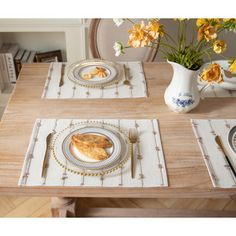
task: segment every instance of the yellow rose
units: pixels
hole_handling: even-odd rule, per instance
[[[158,35],[163,36],[164,36],[163,24],[162,26],[159,21],[155,20],[151,20],[153,21],[150,21],[146,27],[146,31],[147,29],[149,36],[150,34],[153,39],[156,39],[160,36]]]
[[[203,18],[198,18],[200,19],[197,19],[196,23],[197,27],[200,27],[208,22],[207,19]]]
[[[210,18],[208,19],[210,24],[211,25],[217,29],[221,27],[222,19],[216,18]]]
[[[225,22],[236,22],[236,18],[226,18],[222,20]]]
[[[135,48],[143,47],[149,45],[151,42],[152,38],[148,33],[145,28],[145,25],[143,21],[139,24],[134,24],[132,29],[128,31],[129,36],[128,45]]]
[[[203,26],[204,25],[210,25],[216,29],[220,28],[221,26],[222,19],[216,18],[199,18],[198,20],[197,18],[196,24],[198,28]]]
[[[215,63],[214,64],[210,64],[207,68],[205,68],[200,76],[200,80],[203,81],[207,82],[208,83],[219,83],[223,82],[223,78],[219,64]]]
[[[236,59],[231,61],[230,60],[230,65],[229,69],[231,73],[236,73]]]
[[[217,36],[216,32],[216,28],[215,28],[207,23],[203,25],[198,29],[198,41],[200,41],[204,39],[208,42],[211,40],[215,39]]]
[[[213,45],[213,49],[215,53],[219,54],[225,51],[227,46],[227,44],[222,40],[218,40],[214,41]]]

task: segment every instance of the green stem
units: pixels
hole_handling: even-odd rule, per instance
[[[172,36],[165,32],[165,35],[170,38],[172,42],[176,45],[176,41],[174,40]]]
[[[178,29],[178,51],[180,51],[180,41],[181,31],[180,33],[181,29],[181,24],[179,20],[178,22],[178,26],[179,24]]]
[[[137,24],[135,22],[128,18],[125,19],[128,20],[130,23],[135,24]]]
[[[230,59],[225,56],[221,54],[216,54],[218,55],[226,60],[228,60]]]
[[[166,44],[162,42],[158,43],[154,43],[156,44],[159,44],[168,48],[170,48],[175,51],[177,51],[177,49],[170,45]]]
[[[192,39],[190,43],[191,47],[193,46],[195,35],[195,29],[193,24],[192,26]]]
[[[185,20],[183,23],[183,50],[186,46],[186,39],[187,25]]]
[[[161,49],[158,50],[168,58],[168,54],[166,52]]]
[[[210,55],[206,50],[205,53],[207,56],[210,62],[211,63],[212,63],[212,59]]]

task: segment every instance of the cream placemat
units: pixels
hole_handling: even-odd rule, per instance
[[[42,98],[51,99],[85,99],[104,98],[102,99],[110,98],[130,98],[147,97],[148,95],[146,81],[143,70],[142,63],[140,62],[120,62],[121,64],[125,64],[128,69],[129,67],[129,73],[130,85],[124,85],[123,82],[125,78],[124,72],[122,80],[118,84],[101,89],[89,88],[83,87],[75,83],[68,79],[67,75],[67,71],[68,65],[65,69],[64,84],[61,88],[59,85],[61,74],[62,63],[56,62],[50,63],[50,67],[43,91]]]
[[[97,120],[95,121],[108,123],[116,126],[123,131],[127,132],[131,128],[136,128],[139,135],[139,141],[136,145],[135,152],[135,178],[131,179],[130,166],[130,157],[124,166],[111,173],[101,177],[83,176],[71,173],[60,167],[53,157],[52,152],[50,150],[47,174],[45,178],[41,178],[41,174],[42,164],[46,147],[45,142],[47,135],[54,130],[58,133],[59,132],[67,127],[71,124],[75,124],[79,122],[90,122],[95,120],[67,119],[38,119],[35,123],[30,141],[22,169],[21,175],[18,184],[22,186],[81,186],[114,187],[161,187],[168,186],[167,176],[164,157],[160,138],[158,121],[145,119],[143,120],[110,119],[106,120]]]
[[[236,97],[236,90],[227,90],[222,88],[218,85],[211,84],[211,85],[207,87],[207,88],[203,90],[202,95],[203,98],[212,97]],[[199,85],[199,90],[201,90],[203,86],[201,85]]]
[[[232,163],[236,166],[236,156],[230,148],[227,141],[229,132],[232,127],[236,126],[236,119],[225,120],[217,119],[210,120],[200,119],[191,120],[194,132],[198,142],[200,148],[211,179],[212,183],[214,187],[225,188],[236,188],[236,179],[233,174],[224,157],[223,152],[219,148],[215,141],[215,136],[218,135],[220,136],[224,146],[226,149],[228,154],[231,159]]]

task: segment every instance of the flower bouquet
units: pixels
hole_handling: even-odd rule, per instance
[[[172,65],[174,72],[173,79],[165,94],[165,103],[173,110],[179,112],[186,112],[194,108],[199,102],[199,96],[195,90],[197,90],[197,83],[191,80],[196,79],[195,74],[204,63],[205,57],[210,62],[209,66],[204,69],[200,76],[200,80],[208,84],[215,83],[219,83],[223,82],[222,69],[219,64],[212,62],[212,54],[218,54],[228,61],[228,70],[225,71],[229,77],[233,78],[236,74],[236,58],[227,58],[222,55],[228,47],[225,41],[220,39],[220,34],[224,31],[235,31],[236,27],[236,19],[223,19],[210,18],[205,19],[197,19],[196,22],[195,28],[193,28],[191,37],[187,38],[189,23],[189,19],[175,19],[178,29],[178,37],[176,40],[169,34],[164,26],[159,19],[152,19],[145,21],[141,21],[137,23],[129,19],[113,19],[115,23],[120,28],[124,21],[130,21],[131,27],[128,31],[128,41],[126,46],[121,42],[115,42],[114,47],[116,57],[125,53],[126,48],[155,47],[159,47],[159,51],[163,54],[164,58]],[[175,91],[178,86],[179,91]],[[173,81],[175,79],[180,81]]]

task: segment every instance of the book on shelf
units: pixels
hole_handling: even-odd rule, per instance
[[[21,68],[21,61],[24,55],[25,51],[24,49],[20,49],[16,55],[14,59],[15,64],[15,68],[17,76],[18,76]]]
[[[10,44],[6,44],[4,43],[0,49],[0,65],[1,77],[0,75],[1,83],[1,91],[2,91],[6,88],[10,86],[10,79],[8,71],[8,67],[6,59],[5,54],[10,47]]]
[[[5,84],[3,80],[2,69],[1,64],[1,60],[0,63],[0,95],[1,93],[5,88]]]
[[[30,54],[26,63],[34,63],[35,61],[36,51],[30,51]]]
[[[17,76],[16,78],[16,73],[14,63],[14,58],[18,51],[19,47],[17,44],[11,44],[6,53],[5,52],[5,57],[8,70],[8,74],[9,76],[10,82],[16,82]]]
[[[28,59],[30,55],[30,51],[26,50],[25,50],[24,54],[20,62],[21,62],[21,68],[23,64],[26,63],[27,63]]]
[[[4,83],[5,86],[3,87],[8,87],[9,83],[14,82],[12,83],[16,82],[16,73],[14,63],[14,58],[18,51],[19,47],[17,44],[14,44],[4,43],[1,48],[0,50],[1,76],[2,85]]]

